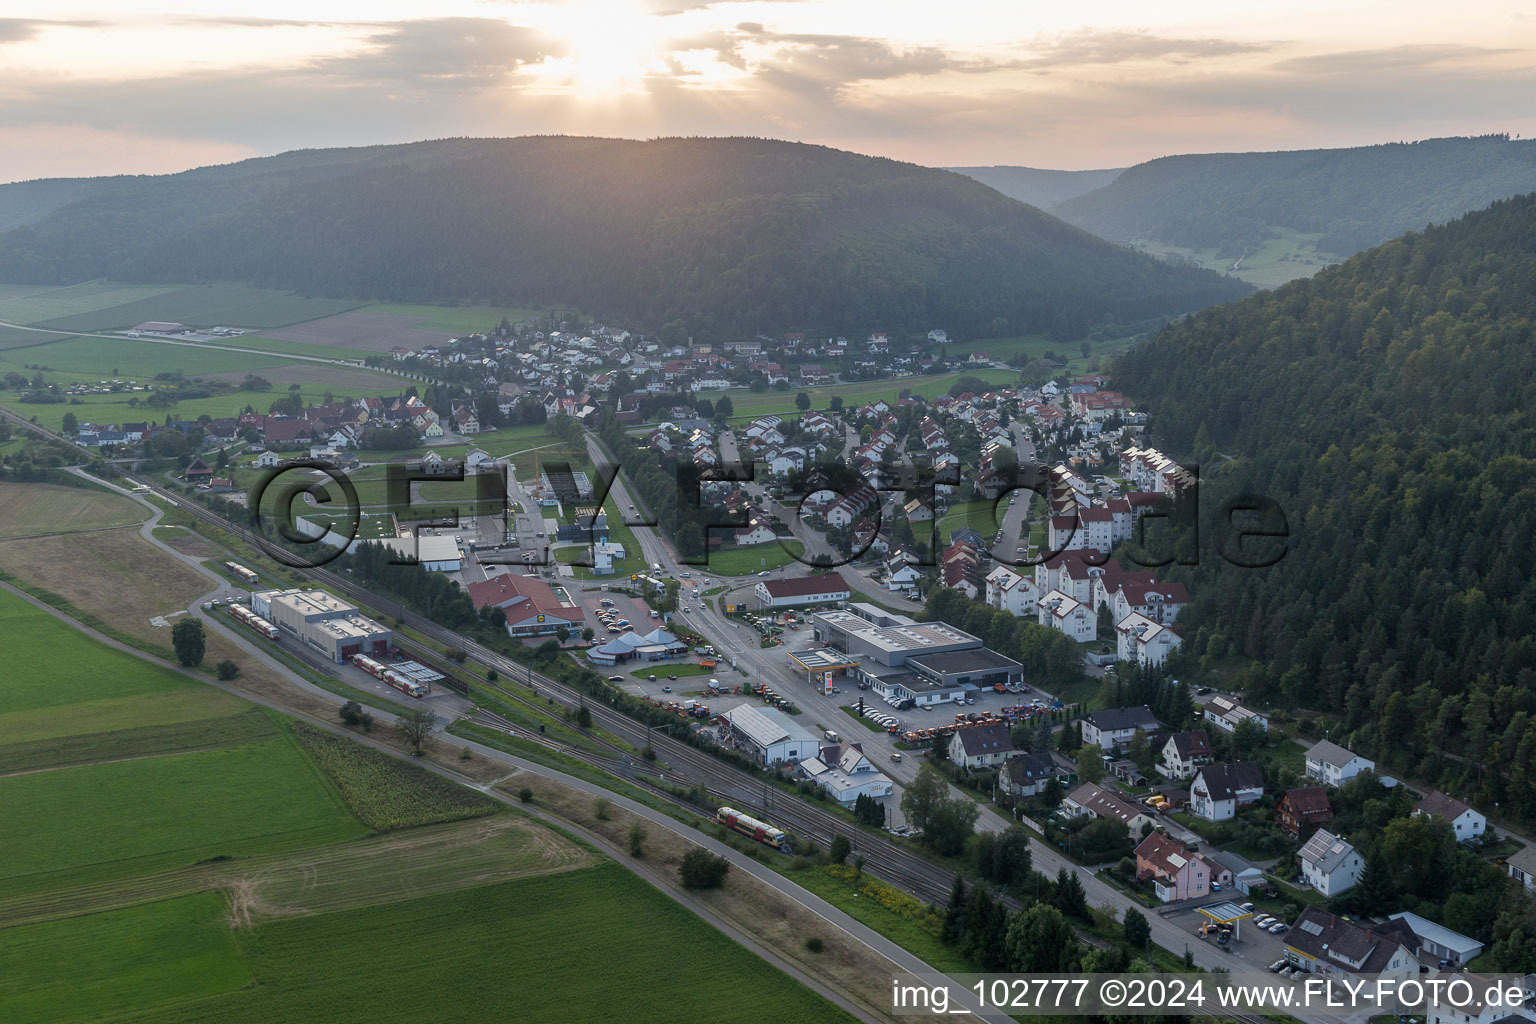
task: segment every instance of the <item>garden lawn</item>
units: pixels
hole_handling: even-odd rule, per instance
[[[169,1006],[222,993],[232,993],[251,982],[251,975],[228,924],[223,894],[208,892],[118,910],[6,929],[0,947],[0,974],[8,983],[0,987],[0,1020],[39,1023],[116,1019],[125,1010]]]
[[[249,1024],[366,1019],[374,1024],[416,1024],[425,1020],[538,1021],[542,1024],[577,1024],[621,1018],[627,1024],[675,1024],[690,1020],[717,1024],[760,1024],[767,1012],[777,1024],[841,1024],[853,1018],[750,953],[617,864],[607,863],[593,868],[531,878],[405,902],[262,924],[239,939],[260,985],[208,998],[196,1004],[128,1016],[127,1020],[198,1024],[210,1020],[237,1020]]]
[[[232,856],[323,845],[361,835],[366,830],[291,737],[287,735],[237,747],[33,773],[0,779],[0,820],[24,826],[9,829],[0,844],[0,894],[76,887],[100,880],[185,866],[213,857]]]

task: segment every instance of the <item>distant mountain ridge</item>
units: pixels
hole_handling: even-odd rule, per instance
[[[960,338],[1043,332],[1064,340],[1081,336],[1092,326],[1173,316],[1245,294],[1247,285],[1209,272],[1178,268],[1110,244],[958,174],[810,145],[745,138],[626,140],[550,136],[509,139],[454,139],[395,146],[305,151],[157,177],[105,178],[0,186],[0,280],[51,283],[107,277],[148,281],[230,280],[336,296],[424,301],[448,298],[568,304],[687,335],[736,334],[787,328],[924,332],[941,326]]]
[[[1536,190],[1536,140],[1511,140],[1501,135],[1346,148],[1260,153],[1171,156],[1132,166],[1103,187],[1050,206],[1051,213],[1107,239],[1120,242],[1147,241],[1195,249],[1213,248],[1229,259],[1257,249],[1280,229],[1316,236],[1316,249],[1344,257],[1432,223],[1443,223],[1502,199]]]
[[[1108,186],[1123,172],[1124,168],[1071,171],[1008,165],[952,167],[946,169],[965,175],[983,183],[1010,197],[1046,210],[1065,200]]]

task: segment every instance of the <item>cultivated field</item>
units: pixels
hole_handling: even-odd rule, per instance
[[[26,364],[42,365],[54,374],[92,382],[116,376],[145,382],[158,374],[181,370],[187,377],[238,374],[236,382],[244,379],[245,374],[283,365],[286,358],[251,352],[232,352],[186,344],[172,344],[138,339],[90,337],[65,337],[34,333],[37,343],[31,347],[6,349],[0,357],[0,375],[13,370],[24,372]]]
[[[29,483],[0,482],[0,539],[64,533],[141,523],[149,515],[141,506],[121,496],[96,489]]]
[[[187,866],[212,857],[240,856],[318,846],[360,836],[366,831],[290,736],[285,735],[241,746],[22,774],[0,779],[0,820],[28,823],[26,843],[17,844],[0,863],[0,894],[76,888],[105,880]]]
[[[0,303],[0,318],[72,331],[97,331],[128,328],[149,320],[179,322],[198,327],[226,326],[245,328],[274,328],[327,316],[358,306],[356,301],[308,298],[293,293],[226,283],[195,285],[142,286],[105,284],[73,286],[17,301],[34,304],[31,319],[4,315],[5,305]]]
[[[172,293],[178,289],[176,285],[133,285],[102,282],[98,281],[63,287],[40,286],[0,297],[0,320],[21,324],[38,324],[42,321],[87,314]],[[133,323],[153,318],[145,317]]]
[[[833,1024],[850,1019],[826,1001],[798,985],[617,865],[604,865],[455,892],[426,899],[261,924],[241,937],[240,946],[260,985],[123,1018],[135,1021],[192,1022],[230,1018],[254,1024],[300,1020],[347,1020],[365,1014],[371,1022],[411,1024],[421,1020],[536,1020],[558,1024],[622,1018],[628,1024],[673,1024],[684,1019],[757,1024],[768,1006],[774,1020],[792,1024]]]
[[[260,393],[272,396],[285,394],[291,384],[299,384],[308,391],[328,389],[338,393],[359,394],[381,394],[392,390],[399,394],[408,384],[397,378],[363,369],[304,362],[278,362],[282,357],[270,357],[273,364],[257,372],[272,384],[272,391]],[[206,378],[238,385],[246,378],[244,370],[201,374]],[[261,405],[259,395],[252,398],[253,404]]]
[[[377,832],[482,816],[494,812],[498,805],[487,797],[437,776],[414,764],[406,763],[346,738],[297,722],[293,729],[302,746],[337,787],[344,800],[363,823]]]
[[[275,330],[264,331],[265,336],[285,341],[350,350],[360,356],[367,353],[386,353],[397,346],[415,349],[448,341],[452,333],[423,327],[423,318],[404,314],[354,310]]]

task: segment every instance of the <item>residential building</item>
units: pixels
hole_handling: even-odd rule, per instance
[[[1164,664],[1171,653],[1182,646],[1182,638],[1173,629],[1137,612],[1132,612],[1117,622],[1115,628],[1117,660],[1131,662],[1144,667],[1159,667]]]
[[[1133,837],[1140,835],[1144,827],[1152,825],[1153,820],[1148,810],[1114,795],[1096,784],[1082,783],[1071,791],[1063,800],[1062,808],[1069,816],[1101,818],[1125,823]]]
[[[1150,734],[1165,727],[1144,704],[1143,706],[1106,709],[1091,712],[1080,720],[1084,744],[1095,746],[1107,751],[1125,747],[1138,730]]]
[[[1506,859],[1507,875],[1521,882],[1528,892],[1536,889],[1536,846],[1526,845]]]
[[[1017,617],[1035,616],[1039,594],[1032,578],[1003,566],[997,566],[985,577],[986,591],[985,603],[994,608],[1005,611]]]
[[[1041,625],[1053,628],[1079,642],[1093,642],[1097,637],[1097,616],[1091,607],[1058,590],[1052,590],[1037,601],[1037,621]]]
[[[800,771],[811,781],[822,787],[841,807],[852,808],[861,795],[879,799],[892,795],[894,788],[891,779],[879,772],[863,752],[860,744],[843,742],[822,746],[817,755],[800,762]]]
[[[1197,769],[1190,786],[1190,808],[1192,813],[1209,821],[1216,822],[1231,820],[1241,808],[1257,803],[1262,797],[1264,790],[1262,773],[1256,762],[1240,762],[1231,764],[1207,765]]]
[[[1203,729],[1175,733],[1169,736],[1161,749],[1158,767],[1159,772],[1171,781],[1182,781],[1193,776],[1197,769],[1211,763],[1214,755],[1208,734]]]
[[[1264,731],[1268,730],[1268,721],[1267,716],[1245,707],[1234,698],[1223,695],[1216,695],[1204,706],[1203,715],[1205,720],[1225,732],[1231,733],[1242,721],[1251,721]]]
[[[952,762],[968,769],[984,768],[1001,764],[1014,753],[1009,727],[1002,722],[958,728],[950,736],[949,757]]]
[[[1306,752],[1305,763],[1307,775],[1328,785],[1336,787],[1352,779],[1362,772],[1375,770],[1375,763],[1327,740],[1318,742]]]
[[[1022,798],[1038,796],[1052,777],[1064,785],[1069,775],[1051,756],[1028,753],[1019,753],[1011,756],[1004,762],[998,778],[998,790],[1007,795]]]
[[[1458,842],[1469,842],[1483,835],[1487,826],[1486,817],[1465,803],[1438,792],[1432,792],[1417,803],[1412,810],[1412,816],[1425,816],[1444,820],[1451,824],[1453,832]]]
[[[1364,870],[1364,859],[1350,843],[1324,829],[1319,829],[1302,847],[1298,856],[1304,880],[1321,894],[1330,898],[1346,891],[1357,884]]]
[[[1417,975],[1420,963],[1402,939],[1401,924],[1363,926],[1336,916],[1317,906],[1308,906],[1285,935],[1287,961],[1310,973],[1323,973]]]
[[[1312,829],[1324,826],[1332,820],[1332,812],[1325,787],[1313,786],[1288,790],[1279,800],[1276,811],[1276,820],[1291,841],[1298,841]]]
[[[1164,903],[1210,896],[1212,882],[1226,887],[1231,884],[1232,874],[1228,868],[1189,850],[1182,844],[1162,833],[1154,831],[1141,840],[1135,849],[1136,873],[1139,880],[1152,880],[1156,896]]]

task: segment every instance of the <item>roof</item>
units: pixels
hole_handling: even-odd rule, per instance
[[[743,705],[726,712],[723,716],[739,731],[757,745],[765,748],[783,742],[791,741],[816,744],[818,738],[777,709]]]
[[[1442,793],[1432,792],[1417,803],[1413,809],[1416,813],[1443,818],[1449,821],[1454,821],[1471,809],[1467,804]]]
[[[1013,752],[1013,746],[1009,730],[1005,725],[998,723],[970,726],[956,730],[955,734],[960,740],[965,756],[970,757]]]
[[[1319,829],[1303,846],[1298,855],[1300,860],[1313,865],[1316,869],[1324,874],[1329,874],[1339,866],[1346,858],[1355,853],[1354,847],[1348,842],[1324,829]]]
[[[1506,863],[1513,866],[1518,870],[1528,875],[1536,875],[1536,846],[1524,846],[1506,859]]]
[[[955,651],[938,654],[922,654],[910,656],[907,660],[941,674],[949,674],[959,672],[979,672],[1020,666],[1019,662],[984,647]]]
[[[1231,764],[1209,765],[1199,768],[1196,773],[1196,781],[1202,781],[1211,798],[1215,800],[1233,799],[1242,791],[1263,790],[1263,773],[1256,762],[1240,762]]]
[[[524,617],[543,615],[574,621],[582,620],[582,613],[576,606],[562,602],[549,585],[541,580],[509,573],[504,573],[490,579],[468,585],[467,590],[477,610],[495,606]]]
[[[1089,811],[1098,817],[1120,821],[1128,825],[1137,818],[1145,816],[1144,810],[1112,795],[1094,783],[1083,783],[1068,794],[1067,800]]]
[[[1207,757],[1212,756],[1213,751],[1207,732],[1203,730],[1190,731],[1174,733],[1168,741],[1173,744],[1178,755],[1182,759],[1202,756]]]
[[[1114,731],[1139,728],[1149,731],[1162,727],[1162,723],[1158,720],[1148,707],[1144,706],[1105,709],[1089,713],[1082,719],[1102,731]]]
[[[1326,787],[1314,786],[1289,790],[1281,799],[1288,802],[1292,810],[1299,815],[1306,816],[1331,814],[1331,806],[1327,797]]]
[[[805,576],[763,580],[757,585],[763,588],[775,599],[834,593],[850,594],[848,584],[839,573],[832,573],[822,576]]]
[[[1157,872],[1170,876],[1176,876],[1195,856],[1182,844],[1162,833],[1154,831],[1146,836],[1136,848],[1134,852],[1137,857],[1149,863]]]
[[[1013,782],[1021,784],[1030,783],[1037,779],[1048,778],[1063,774],[1063,770],[1050,757],[1029,753],[1016,753],[1005,762],[1005,769]]]
[[[1410,912],[1400,912],[1389,915],[1391,920],[1404,921],[1418,938],[1461,954],[1476,955],[1483,947],[1484,943]]]
[[[1305,757],[1307,761],[1314,761],[1331,765],[1335,767],[1342,768],[1357,756],[1351,751],[1327,740],[1321,740],[1307,751]]]
[[[1286,936],[1286,942],[1294,950],[1341,970],[1364,973],[1380,973],[1402,943],[1394,936],[1387,936],[1335,916],[1316,906],[1308,906]]]

